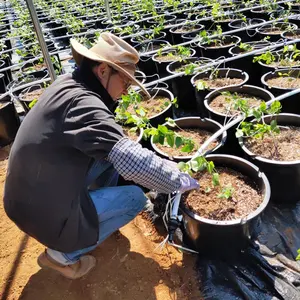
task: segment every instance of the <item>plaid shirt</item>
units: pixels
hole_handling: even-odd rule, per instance
[[[152,190],[155,190],[161,193],[170,193],[179,190],[181,185],[180,172],[177,168],[172,166],[168,161],[159,157],[149,150],[144,148],[139,144],[127,138],[123,138],[119,142],[115,144],[108,156],[108,159],[113,165],[119,174],[123,176],[125,180],[130,180]]]

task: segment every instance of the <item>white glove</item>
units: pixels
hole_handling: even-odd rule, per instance
[[[200,186],[197,180],[194,179],[189,175],[185,173],[180,173],[181,188],[180,186],[179,191],[179,192],[183,193],[190,190],[195,189],[199,189],[200,187]]]

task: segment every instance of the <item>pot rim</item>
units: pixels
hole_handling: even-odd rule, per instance
[[[266,77],[271,76],[269,75],[274,75],[275,73],[287,71],[298,71],[300,74],[300,68],[283,68],[283,69],[271,71],[267,73],[264,74],[261,78],[261,80],[262,84],[270,88],[279,89],[277,90],[289,91],[297,89],[295,88],[285,88],[273,86],[269,86],[266,81]]]
[[[235,45],[239,44],[241,42],[241,38],[237,36],[233,35],[223,35],[223,37],[235,39],[236,41],[231,44],[222,46],[219,46],[218,49],[223,49],[230,48],[234,46]],[[200,41],[198,44],[197,42],[198,47],[206,49],[217,49],[216,47],[207,47],[208,43],[206,42],[202,44],[201,43]],[[218,39],[217,37],[216,39]]]
[[[216,89],[212,91],[208,94],[207,95],[204,100],[204,104],[207,110],[210,111],[219,116],[230,118],[234,116],[235,115],[228,115],[221,113],[217,112],[210,107],[209,104],[214,98],[210,98],[214,96],[214,94],[217,94],[223,91],[223,90],[227,90],[229,88],[239,88],[242,90],[239,92],[243,93],[242,89],[245,87],[246,88],[253,88],[261,91],[262,92],[266,93],[271,98],[268,100],[274,99],[274,95],[272,93],[265,89],[252,85],[241,85],[237,86],[229,86]]]
[[[259,170],[257,166],[246,160],[242,158],[236,156],[223,154],[211,154],[206,156],[208,158],[221,157],[233,160],[237,160],[241,162],[245,165],[247,165],[253,169],[257,172],[257,177],[261,179],[265,187],[265,190],[262,202],[261,203],[256,210],[253,211],[248,215],[244,218],[242,218],[226,221],[221,221],[209,219],[200,216],[194,213],[189,209],[181,201],[181,208],[192,218],[203,223],[205,223],[217,226],[225,226],[240,225],[245,223],[251,220],[257,216],[264,211],[268,204],[270,199],[271,194],[271,190],[269,182],[265,174]]]
[[[188,60],[194,62],[192,61],[197,61],[203,59],[203,60],[207,60],[208,63],[213,61],[212,59],[204,57],[190,57],[184,60],[186,61]],[[178,72],[171,71],[170,68],[175,64],[180,62],[178,61],[172,61],[174,62],[170,62],[167,67],[167,71],[171,74],[178,74]],[[189,75],[184,75],[187,76],[192,76],[195,74],[191,75],[193,74]]]
[[[249,80],[249,76],[248,73],[239,69],[231,68],[217,68],[217,70],[233,70],[238,72],[241,73],[242,76],[245,76],[245,78],[242,83],[238,85],[234,85],[234,86],[238,86],[243,85]],[[205,70],[205,71],[197,73],[191,78],[191,83],[195,88],[195,80],[197,80],[196,77],[206,72],[208,72],[211,70]],[[212,91],[216,89],[212,89],[208,88],[207,90],[211,90]]]
[[[155,58],[159,55],[156,53],[152,56],[152,60],[157,63],[161,64],[166,63],[164,64],[169,64],[171,62],[175,62],[173,61],[160,61],[156,59],[158,58]],[[190,51],[191,51],[191,55],[186,58],[189,59],[187,58],[192,58],[194,57],[196,53],[195,49],[189,47]],[[175,49],[166,49],[168,50],[163,50],[162,53],[168,52],[172,52],[177,50]]]
[[[182,156],[173,156],[171,157],[168,155],[163,151],[159,149],[153,141],[153,137],[152,135],[150,139],[151,145],[155,151],[163,156],[168,159],[177,160],[188,160],[192,158],[194,154],[190,155]],[[214,124],[219,127],[219,129],[223,128],[223,126],[219,123],[211,119],[207,118],[202,119],[199,117],[184,117],[180,118],[174,119],[174,121],[187,120],[187,119],[192,120],[197,120],[209,122]],[[221,147],[225,142],[227,138],[227,131],[224,131],[222,135],[222,138],[219,140],[217,145],[213,149],[206,151],[206,153],[215,151]],[[166,125],[167,122],[166,122],[161,125]]]

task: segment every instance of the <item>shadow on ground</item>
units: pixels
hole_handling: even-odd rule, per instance
[[[168,276],[153,259],[145,257],[138,253],[130,251],[130,244],[128,239],[119,233],[113,235],[92,253],[97,258],[97,265],[95,269],[83,279],[73,280],[66,279],[52,271],[40,269],[36,274],[32,275],[23,290],[19,299],[26,300],[40,299],[47,300],[68,299],[72,300],[87,299],[107,299],[111,300],[118,299],[138,300],[143,299],[157,299],[155,290],[155,286],[162,283],[170,287],[173,285]]]

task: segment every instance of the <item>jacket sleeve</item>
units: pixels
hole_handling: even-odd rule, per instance
[[[131,180],[147,188],[163,193],[170,193],[178,190],[181,186],[180,171],[166,160],[162,159],[147,149],[141,147],[141,145],[127,138],[123,138],[113,147],[108,156],[108,161],[110,161],[121,176],[122,175],[126,180]]]

